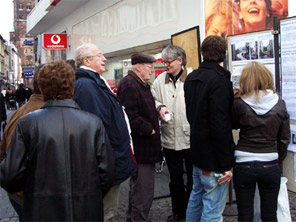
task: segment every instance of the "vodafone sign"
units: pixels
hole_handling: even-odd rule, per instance
[[[67,49],[68,44],[67,43],[67,34],[52,34],[44,33],[43,35],[42,33],[43,47],[46,49]]]

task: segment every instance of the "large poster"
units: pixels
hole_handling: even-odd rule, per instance
[[[271,29],[273,26],[273,17],[284,18],[288,16],[288,0],[205,0],[205,26],[206,36],[211,35],[216,35],[225,36],[264,30],[267,29]]]
[[[271,73],[275,84],[275,67],[274,44],[274,37],[271,30],[256,32],[238,35],[230,36],[228,38],[229,67],[229,69],[232,74],[232,78],[233,86],[239,86],[239,80],[242,70],[246,64],[252,61],[257,61],[264,64],[268,68]]]
[[[191,28],[178,33],[172,35],[171,37],[172,45],[175,45],[180,47],[183,48],[186,54],[187,59],[187,63],[186,67],[190,69],[194,70],[198,68],[201,61],[200,50],[199,28],[198,26],[197,26],[192,28]]]
[[[282,84],[282,97],[286,103],[287,109],[292,120],[296,120],[296,63],[295,65],[296,57],[296,17],[292,17],[294,18],[284,19],[280,21],[281,45],[281,62]]]

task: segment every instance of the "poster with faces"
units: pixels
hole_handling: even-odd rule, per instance
[[[284,18],[288,17],[288,0],[205,0],[205,28],[206,36],[213,35],[226,36],[252,32],[265,30],[273,28],[273,17]]]

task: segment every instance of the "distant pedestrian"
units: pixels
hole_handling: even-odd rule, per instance
[[[263,64],[256,62],[252,62],[247,64],[242,71],[239,84],[241,90],[234,101],[232,119],[233,128],[240,129],[238,143],[235,150],[235,165],[233,173],[233,179],[236,196],[238,212],[238,221],[253,221],[254,212],[254,197],[256,185],[258,185],[260,197],[260,211],[262,221],[277,221],[277,209],[278,195],[280,187],[281,174],[280,165],[287,154],[287,147],[290,142],[290,123],[288,114],[285,103],[274,90],[274,85],[272,76],[270,72]]]
[[[127,221],[147,221],[149,212],[152,204],[154,193],[155,169],[155,163],[161,161],[160,139],[160,135],[157,111],[155,107],[155,101],[150,90],[149,84],[147,84],[154,70],[153,63],[156,61],[154,57],[143,54],[134,54],[131,58],[131,62],[133,66],[132,70],[128,71],[128,75],[121,80],[118,87],[117,95],[121,105],[124,106],[129,118],[130,122],[134,147],[135,157],[138,164],[138,173],[130,178],[129,204],[127,214]]]
[[[0,142],[2,138],[2,134],[4,130],[4,128],[6,125],[7,116],[5,102],[5,98],[1,92],[0,93],[0,116],[1,120],[0,125]]]
[[[26,99],[28,102],[33,92],[32,91],[29,87],[26,89]]]
[[[233,100],[233,92],[232,85],[230,81],[230,72],[224,69],[222,65],[226,55],[226,44],[224,39],[218,36],[208,36],[202,43],[201,50],[204,61],[200,64],[199,68],[188,75],[184,84],[186,108],[187,118],[190,124],[190,131],[191,154],[193,165],[193,186],[187,209],[186,220],[191,222],[198,221],[206,221],[217,222],[222,221],[222,213],[225,206],[229,183],[232,177],[232,173],[231,169],[234,161],[234,145],[232,136],[231,119],[231,111]]]
[[[152,93],[155,99],[157,109],[162,120],[161,123],[161,139],[163,151],[170,175],[170,182],[169,186],[172,203],[172,208],[173,214],[169,216],[168,221],[179,221],[185,218],[188,200],[192,189],[192,166],[190,152],[190,143],[189,139],[190,133],[190,127],[186,117],[186,113],[184,93],[184,83],[187,76],[187,70],[185,67],[187,63],[186,55],[184,50],[177,46],[171,45],[162,50],[162,59],[167,71],[159,75],[152,85]],[[187,182],[184,184],[183,173],[186,172]],[[169,119],[164,118],[169,115]]]
[[[15,93],[16,99],[16,101],[18,105],[18,108],[22,108],[20,107],[23,106],[25,104],[26,100],[26,91],[24,87],[24,84],[20,83],[22,84],[19,84],[19,88],[16,91],[16,95]]]
[[[96,45],[88,43],[80,46],[76,50],[76,63],[78,68],[75,71],[76,78],[75,91],[75,100],[81,108],[81,109],[96,115],[101,118],[106,129],[111,145],[116,165],[116,171],[113,185],[104,198],[104,209],[105,221],[113,221],[117,213],[118,207],[120,184],[137,172],[136,165],[133,160],[130,141],[130,136],[123,110],[117,99],[116,95],[111,90],[107,82],[102,75],[105,70],[105,65],[106,59],[102,53]]]
[[[40,110],[25,115],[18,121],[14,135],[11,141],[7,156],[0,164],[0,182],[2,187],[11,193],[24,191],[23,221],[103,221],[103,203],[102,198],[111,186],[114,172],[114,161],[108,137],[101,119],[96,116],[81,110],[73,99],[74,95],[75,75],[71,66],[62,61],[56,61],[43,66],[38,75],[38,84],[45,103]]]

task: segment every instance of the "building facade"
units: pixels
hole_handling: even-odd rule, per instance
[[[14,25],[13,29],[10,33],[10,42],[17,47],[17,51],[21,60],[21,64],[23,72],[22,77],[26,86],[32,86],[32,79],[35,63],[34,53],[35,55],[34,47],[34,35],[27,33],[27,18],[33,9],[35,4],[35,0],[14,0]],[[25,75],[25,73],[29,73],[31,75]]]

